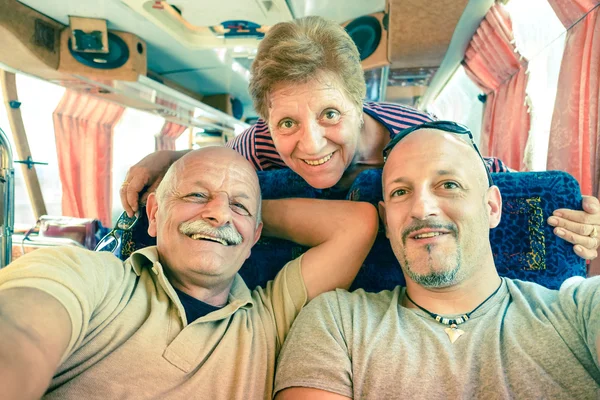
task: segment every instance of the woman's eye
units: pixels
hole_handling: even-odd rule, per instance
[[[334,110],[326,110],[324,114],[325,119],[330,121],[332,120],[336,120],[340,115],[338,111]]]
[[[294,127],[294,122],[291,120],[287,119],[280,122],[280,127],[286,129],[290,129]]]

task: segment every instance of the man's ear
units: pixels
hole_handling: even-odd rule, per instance
[[[385,204],[383,201],[379,201],[378,205],[379,215],[382,222],[384,226],[385,230],[386,237],[389,238],[388,233],[386,215]]]
[[[155,192],[149,194],[146,205],[146,211],[148,218],[149,225],[148,228],[148,234],[152,237],[157,237],[157,227],[156,216],[158,209],[158,204]]]
[[[255,236],[253,245],[255,245],[259,239],[261,235],[263,227],[263,224],[264,223],[260,222],[257,227],[255,231]]]
[[[257,227],[255,231],[255,235],[254,240],[252,246],[253,247],[257,242],[260,238],[263,227],[263,223],[261,222],[260,222]],[[250,257],[251,253],[251,249],[252,248],[248,249],[248,253],[246,257],[247,260]]]
[[[487,189],[487,202],[489,214],[489,225],[492,229],[498,226],[501,220],[502,206],[502,201],[501,194],[497,186],[493,186]]]

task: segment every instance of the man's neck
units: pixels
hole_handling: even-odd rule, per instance
[[[233,283],[233,279],[228,282],[218,284],[210,285],[201,284],[197,282],[191,282],[181,279],[166,271],[165,270],[167,278],[173,287],[203,302],[217,307],[221,307],[227,304],[231,288]]]
[[[363,171],[367,169],[383,167],[383,158],[382,153],[384,146],[390,141],[390,135],[386,128],[377,121],[367,114],[363,112],[364,124],[359,135],[356,152],[351,165],[346,169],[339,182],[333,187],[339,190],[344,190],[349,189],[357,176]]]
[[[483,302],[499,287],[501,280],[495,268],[491,269],[483,269],[478,271],[471,276],[457,284],[448,287],[440,288],[426,288],[407,278],[407,292],[412,300],[421,307],[433,313],[441,315],[448,315],[461,314],[470,312],[477,307]],[[403,306],[410,308],[417,308],[409,299],[403,299]]]
[[[390,134],[386,127],[384,126],[368,114],[363,112],[363,117],[364,123],[359,136],[356,153],[352,163],[368,165],[372,167],[381,166],[383,165],[383,149],[390,140]]]

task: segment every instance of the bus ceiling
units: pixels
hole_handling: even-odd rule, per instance
[[[241,102],[245,110],[251,110],[252,104],[247,89],[250,65],[261,37],[275,23],[309,15],[320,15],[348,26],[356,26],[365,15],[377,17],[383,31],[373,54],[363,61],[364,69],[370,69],[388,66],[390,73],[380,75],[388,100],[403,102],[406,98],[423,97],[422,107],[436,96],[459,64],[469,39],[493,2],[489,0],[439,0],[434,7],[420,0],[379,0],[366,2],[358,0],[262,0],[248,1],[226,0],[215,2],[192,0],[178,0],[171,2],[148,0],[115,0],[99,3],[93,0],[65,0],[58,2],[39,0],[0,0],[0,31],[4,39],[0,45],[0,60],[8,69],[34,75],[72,89],[88,92],[128,106],[156,113],[176,122],[204,128],[238,131],[246,125],[202,102],[204,96],[227,94]],[[102,40],[107,41],[108,49],[94,49],[94,36],[80,33],[102,31],[102,22],[106,33]],[[358,35],[369,30],[368,23],[355,29]],[[72,48],[73,41],[82,42],[87,49]]]

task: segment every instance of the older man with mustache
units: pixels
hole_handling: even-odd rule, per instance
[[[20,258],[0,272],[0,381],[3,398],[93,399],[158,398],[271,399],[275,359],[293,321],[300,310],[310,299],[325,291],[350,285],[375,238],[377,227],[377,211],[369,204],[291,199],[261,202],[257,176],[251,165],[234,151],[223,148],[209,148],[189,153],[171,167],[157,191],[148,200],[149,233],[157,238],[157,246],[136,251],[125,263],[108,253],[96,253],[75,248],[56,248],[36,251]],[[249,290],[237,273],[263,230],[266,234],[292,240],[312,248],[297,259],[290,261],[266,287]]]

